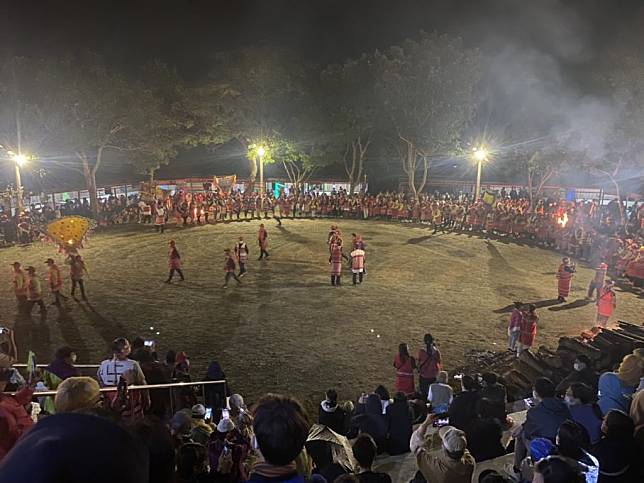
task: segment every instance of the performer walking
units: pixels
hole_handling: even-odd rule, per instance
[[[260,255],[258,260],[262,260],[264,257],[269,258],[269,253],[267,252],[268,242],[268,234],[265,228],[264,224],[260,224],[260,227],[258,233],[258,244],[260,248]]]
[[[180,280],[183,281],[185,280],[182,270],[181,266],[181,258],[176,246],[175,240],[169,240],[169,246],[168,261],[169,273],[168,278],[164,283],[170,284],[175,272],[180,276]]]
[[[596,322],[600,327],[605,328],[610,317],[616,307],[616,295],[613,290],[614,282],[610,280],[606,280],[604,286],[598,290],[598,297],[596,302],[597,310]]]
[[[574,264],[570,264],[570,260],[568,257],[564,257],[558,269],[556,276],[558,280],[558,302],[566,302],[566,297],[568,297],[570,292],[573,275],[576,269]]]
[[[244,276],[246,272],[245,266],[249,255],[249,249],[242,236],[239,236],[239,239],[234,249],[235,251],[235,255],[239,264],[239,276],[240,278]]]
[[[48,285],[51,292],[54,297],[54,301],[51,305],[61,306],[61,298],[66,299],[67,297],[63,296],[60,292],[62,285],[62,278],[60,270],[52,258],[48,258],[45,263],[47,264],[48,268]]]
[[[27,278],[24,272],[21,268],[21,264],[19,262],[15,262],[12,264],[13,268],[13,279],[12,283],[14,292],[17,302],[18,309],[20,310],[24,309],[27,298]]]
[[[596,290],[596,294],[595,301],[599,297],[601,289],[603,288],[606,275],[608,267],[606,263],[601,263],[595,270],[595,274],[588,287],[587,299],[592,300],[593,296]]]
[[[43,316],[48,312],[42,299],[42,285],[36,273],[36,269],[32,266],[28,266],[27,271],[28,276],[27,283],[27,299],[26,312],[30,315],[34,305],[38,305],[40,309],[40,314]]]
[[[359,283],[361,284],[363,280],[365,260],[365,251],[360,248],[356,248],[350,253],[351,259],[352,274],[353,280],[353,285]]]
[[[342,262],[342,246],[340,240],[336,240],[336,242],[331,245],[331,251],[329,259],[329,262],[331,266],[331,285],[336,286],[341,286]]]
[[[221,287],[225,289],[228,288],[228,282],[230,278],[234,278],[238,285],[241,285],[241,281],[235,273],[236,266],[235,265],[235,259],[234,259],[230,249],[226,248],[224,251],[226,257],[225,262],[224,268],[225,274],[225,278],[224,285]]]
[[[75,297],[76,286],[78,285],[80,289],[82,300],[87,301],[84,284],[84,275],[88,273],[85,263],[82,259],[81,255],[70,253],[67,262],[70,266],[70,278],[72,282],[71,296]]]

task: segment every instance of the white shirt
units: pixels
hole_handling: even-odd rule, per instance
[[[103,361],[102,361],[98,371],[98,376],[99,382],[102,387],[113,386],[117,386],[121,376],[127,371],[133,369],[138,372],[143,373],[137,361],[129,359],[122,360],[112,359],[108,359]]]

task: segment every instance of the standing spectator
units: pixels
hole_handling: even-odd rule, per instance
[[[405,394],[401,392],[397,392],[394,397],[394,402],[387,407],[385,417],[387,425],[387,453],[391,455],[397,455],[409,452],[409,443],[412,432],[412,428],[413,420],[411,411]]]
[[[567,389],[565,395],[565,401],[569,408],[573,420],[584,427],[589,435],[590,441],[593,445],[598,441],[601,436],[602,414],[601,410],[595,401],[595,394],[589,386],[580,382],[574,382]]]
[[[512,311],[508,327],[508,347],[510,351],[515,352],[517,351],[517,344],[518,344],[521,331],[521,323],[523,316],[522,310],[523,306],[523,302],[514,302],[514,307]]]
[[[505,386],[498,382],[498,376],[494,373],[484,373],[482,376],[482,382],[481,397],[486,399],[493,404],[493,417],[497,418],[501,424],[505,423],[506,416],[506,412],[507,394]]]
[[[642,368],[644,361],[639,357],[633,354],[626,355],[618,369],[617,373],[613,372],[608,372],[601,375],[599,379],[599,398],[598,403],[604,416],[612,409],[618,409],[626,413],[629,411],[631,397],[638,385],[642,376]]]
[[[431,406],[431,412],[436,414],[447,413],[453,400],[453,389],[448,384],[448,373],[445,371],[440,371],[437,378],[437,382],[430,384],[427,398]]]
[[[206,408],[201,404],[196,404],[191,409],[192,422],[191,423],[192,428],[191,433],[191,438],[192,440],[205,446],[208,442],[210,436],[213,431],[213,428],[211,424],[205,420],[206,412]]]
[[[577,382],[583,383],[590,387],[596,394],[598,381],[598,377],[592,366],[590,359],[584,355],[577,355],[573,363],[573,370],[556,386],[556,393],[560,395],[565,393],[567,389],[572,383]]]
[[[519,338],[519,342],[517,354],[518,356],[523,350],[528,350],[533,346],[537,333],[537,325],[539,318],[536,312],[536,306],[533,304],[529,304],[526,311],[523,315],[521,323],[521,329]]]
[[[452,426],[445,426],[439,429],[438,433],[442,443],[440,451],[432,451],[429,443],[425,439],[425,434],[434,421],[435,415],[430,414],[427,418],[413,434],[410,443],[411,451],[415,454],[418,467],[421,474],[428,482],[447,483],[470,483],[472,478],[476,463],[467,449],[467,440],[464,432]]]
[[[138,361],[148,384],[166,384],[172,382],[172,378],[165,369],[166,368],[154,358],[151,351],[147,347],[137,350]],[[171,391],[168,389],[156,389],[150,391],[150,406],[148,414],[156,416],[163,421],[167,419],[171,416],[170,403]]]
[[[175,483],[215,483],[216,480],[208,474],[208,454],[205,446],[198,443],[187,443],[179,447],[176,459],[176,478]]]
[[[319,424],[324,425],[328,427],[337,433],[342,435],[346,435],[345,425],[347,418],[346,412],[338,405],[337,397],[337,392],[333,389],[328,389],[325,394],[325,399],[321,402],[319,410]]]
[[[414,384],[414,371],[416,368],[416,362],[414,358],[410,356],[407,344],[402,342],[399,346],[398,354],[396,354],[393,365],[396,369],[396,390],[408,394],[413,393],[415,389]]]
[[[230,249],[224,249],[225,259],[224,267],[225,277],[224,283],[222,287],[224,289],[228,288],[228,283],[231,277],[236,281],[239,287],[242,283],[241,281],[235,273],[236,266],[235,261]]]
[[[385,473],[379,473],[373,472],[372,467],[374,461],[377,455],[377,448],[376,444],[371,436],[367,434],[360,434],[353,444],[352,449],[353,454],[358,464],[358,478],[360,483],[392,483],[391,477]]]
[[[121,378],[129,369],[140,373],[139,380],[142,380],[142,384],[146,384],[144,376],[138,362],[133,360],[128,357],[131,351],[131,347],[129,341],[125,338],[116,338],[112,343],[112,348],[113,358],[102,361],[98,370],[98,378],[99,384],[103,387],[112,387],[117,386]]]
[[[616,295],[613,290],[614,282],[610,280],[606,280],[602,288],[598,290],[598,295],[596,303],[597,309],[597,313],[596,322],[600,327],[605,328],[616,306]]]
[[[0,368],[0,430],[0,462],[14,445],[19,438],[34,424],[32,419],[25,409],[25,405],[30,403],[34,392],[32,388],[26,387],[19,391],[13,396],[3,394],[11,376],[11,371],[5,368]]]
[[[253,428],[256,438],[258,449],[263,458],[256,462],[252,469],[248,482],[253,483],[300,481],[294,479],[298,476],[295,461],[301,452],[308,437],[309,425],[305,411],[296,400],[280,395],[268,394],[259,400],[253,414],[254,420]]]
[[[546,438],[554,442],[558,428],[564,420],[571,419],[571,413],[563,401],[555,397],[555,387],[550,379],[541,377],[536,380],[533,389],[533,406],[526,412],[526,420],[515,435],[515,448],[514,471],[518,473],[521,462],[526,456],[530,440],[539,437]]]
[[[54,359],[45,369],[43,373],[43,382],[48,389],[53,391],[57,389],[61,382],[68,378],[80,376],[80,371],[74,365],[76,358],[76,352],[71,348],[66,346],[60,348],[56,351]],[[43,409],[50,414],[54,414],[55,410],[53,400],[50,396],[45,399],[45,406]]]
[[[425,399],[427,397],[430,384],[434,383],[439,372],[442,368],[442,361],[440,352],[434,343],[433,336],[428,332],[424,337],[425,347],[420,349],[418,353],[419,389],[420,392]]]
[[[30,315],[34,305],[38,305],[40,309],[40,314],[43,318],[48,312],[42,299],[42,285],[40,280],[36,273],[36,269],[32,266],[27,267],[27,268],[28,277],[27,282],[27,299],[26,312]]]
[[[557,431],[556,444],[559,455],[575,461],[580,467],[583,473],[588,474],[588,481],[597,482],[599,471],[599,467],[597,459],[587,452],[590,450],[590,438],[588,433],[584,427],[570,420],[565,420]]]
[[[556,276],[558,280],[558,302],[566,302],[566,297],[568,297],[570,292],[572,280],[575,270],[575,266],[571,265],[569,257],[564,257],[558,269]]]
[[[634,425],[632,419],[620,410],[611,410],[605,415],[602,427],[602,439],[592,448],[592,452],[599,461],[600,474],[599,483],[638,481],[635,478],[635,470],[637,455],[635,442],[633,437]]]
[[[470,423],[476,416],[476,405],[481,397],[476,382],[471,376],[463,375],[461,381],[462,391],[454,397],[449,409],[449,414],[450,424],[455,427],[462,430],[466,430]]]
[[[209,384],[204,387],[206,406],[212,408],[214,411],[225,406],[226,402],[226,398],[230,395],[228,384],[224,382],[223,384]],[[226,381],[226,376],[218,361],[211,361],[208,366],[207,372],[204,381]]]

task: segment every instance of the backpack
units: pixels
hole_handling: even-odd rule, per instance
[[[233,468],[233,464],[232,449],[228,448],[228,446],[224,443],[222,450],[218,459],[218,465],[217,469],[218,473],[223,474],[230,474]]]

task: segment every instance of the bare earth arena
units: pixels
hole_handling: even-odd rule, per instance
[[[491,240],[467,233],[435,234],[423,226],[357,220],[285,220],[281,228],[267,220],[270,259],[258,262],[257,232],[259,220],[178,229],[172,227],[163,235],[156,234],[151,226],[116,227],[93,233],[82,252],[89,272],[86,282],[89,304],[68,300],[69,312],[51,307],[44,321],[34,312],[31,318],[19,317],[11,287],[10,264],[15,261],[36,267],[40,276],[46,275],[45,259],[53,257],[63,266],[63,257],[54,245],[41,244],[0,250],[0,263],[6,268],[1,287],[0,324],[14,328],[22,359],[29,348],[37,354],[39,362],[49,362],[57,347],[68,344],[78,351],[78,363],[97,363],[109,355],[109,344],[116,336],[154,338],[160,357],[169,349],[186,351],[191,359],[193,377],[202,377],[209,360],[218,360],[226,372],[231,388],[253,400],[268,391],[291,394],[308,402],[319,400],[327,387],[337,387],[341,398],[351,398],[382,383],[393,388],[395,377],[392,361],[400,342],[407,342],[416,353],[426,332],[432,332],[448,369],[464,364],[466,352],[472,349],[506,350],[507,307],[514,301],[542,302],[536,345],[555,346],[559,336],[577,335],[594,324],[595,304],[583,300],[593,271],[579,263],[567,304],[557,304],[556,270],[562,257],[557,253],[514,241]],[[362,285],[352,286],[350,270],[345,266],[341,288],[330,286],[327,235],[331,223],[336,223],[347,240],[354,231],[365,239],[367,275]],[[250,246],[248,273],[240,287],[233,282],[223,291],[224,248],[232,247],[241,234]],[[618,305],[612,318],[641,323],[642,299],[616,288]],[[180,252],[186,281],[166,285],[168,240],[174,239]],[[66,277],[62,293],[69,295],[69,281]]]

